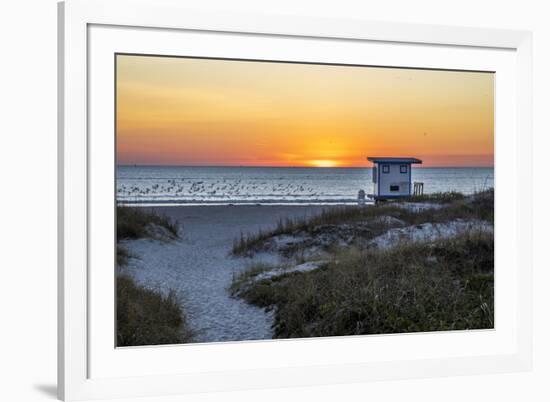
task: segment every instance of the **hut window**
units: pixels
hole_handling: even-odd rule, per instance
[[[399,190],[399,185],[390,185],[390,191],[393,192],[398,192]]]
[[[403,174],[408,173],[408,166],[406,165],[400,165],[400,174],[401,172]]]
[[[390,172],[390,168],[389,165],[382,165],[382,173],[388,173]]]

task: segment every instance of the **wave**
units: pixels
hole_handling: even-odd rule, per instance
[[[203,200],[191,199],[187,200],[177,199],[122,199],[118,198],[116,204],[123,206],[192,206],[209,205],[213,206],[230,205],[355,205],[358,203],[357,199],[347,198],[338,198],[294,199],[257,199],[253,200],[249,199],[211,200]]]

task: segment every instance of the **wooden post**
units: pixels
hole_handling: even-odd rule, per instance
[[[422,182],[414,182],[414,187],[413,196],[419,196],[423,195],[423,189],[424,183]]]

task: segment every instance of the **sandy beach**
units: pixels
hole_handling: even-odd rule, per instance
[[[216,342],[484,328],[493,327],[494,191],[494,74],[485,72],[456,72],[289,63],[264,63],[126,54],[117,56],[116,172],[116,317],[118,346]],[[425,91],[427,84],[438,90]]]
[[[231,297],[227,290],[236,274],[247,268],[252,260],[245,257],[234,257],[229,255],[234,240],[242,234],[252,233],[273,228],[280,219],[296,218],[314,215],[329,207],[325,206],[180,206],[145,208],[178,221],[180,228],[180,239],[168,243],[149,239],[132,240],[123,242],[135,258],[131,258],[129,264],[125,269],[138,283],[146,287],[157,289],[164,293],[171,289],[175,291],[184,304],[189,315],[191,329],[196,332],[195,341],[200,342],[213,342],[272,338],[271,326],[273,321],[272,314],[241,299]],[[277,263],[275,254],[255,255],[254,261]]]

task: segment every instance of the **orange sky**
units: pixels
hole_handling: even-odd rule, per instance
[[[425,166],[493,166],[493,142],[494,76],[490,73],[480,73],[257,62],[118,55],[117,60],[117,163],[122,164],[272,166],[367,166],[366,156],[411,156],[423,159]]]

